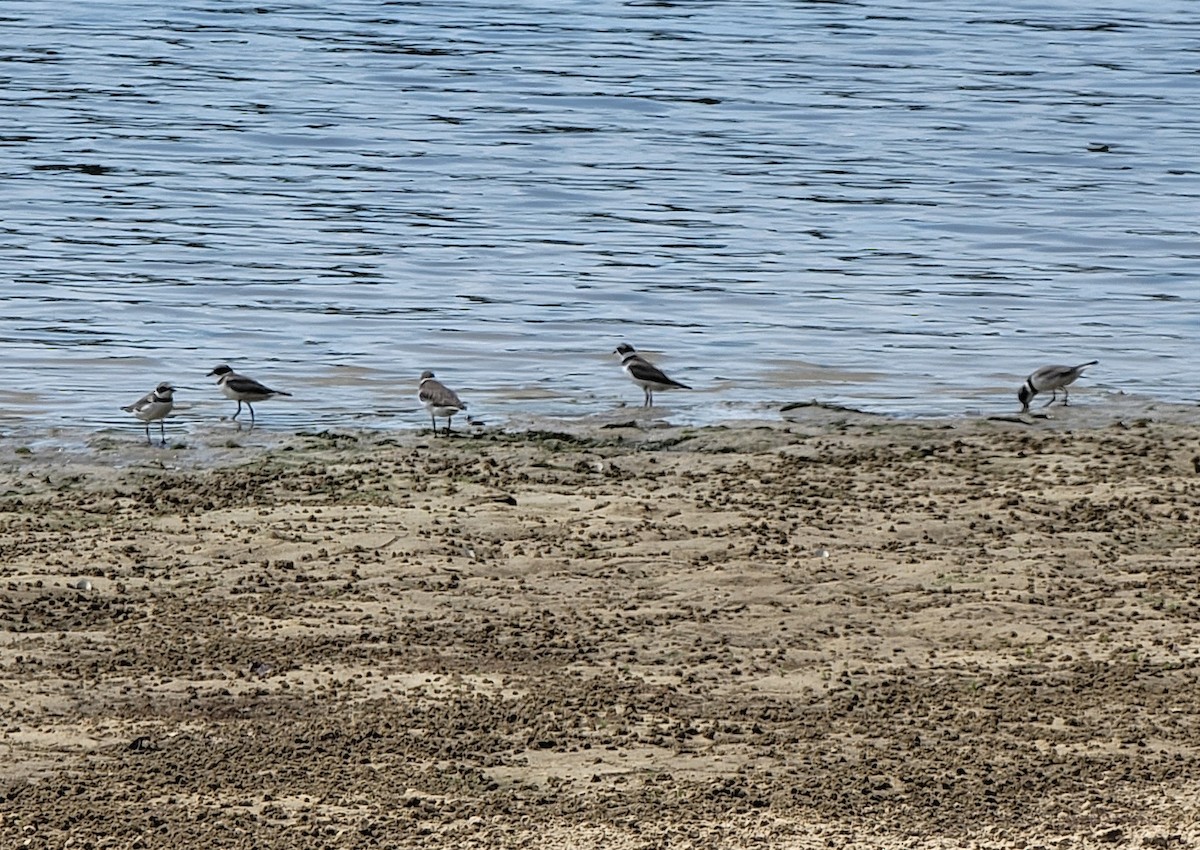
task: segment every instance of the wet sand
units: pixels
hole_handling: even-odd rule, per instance
[[[261,447],[243,436],[163,451],[115,436],[74,457],[6,449],[0,458],[0,847],[344,848],[1185,847],[1200,841],[1200,588],[1197,576],[1200,425],[1132,419],[1075,428],[1068,411],[1052,422],[903,422],[815,408],[784,422],[698,429],[617,427],[472,435],[328,433],[281,438]]]

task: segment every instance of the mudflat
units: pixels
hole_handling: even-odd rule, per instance
[[[722,428],[597,428],[589,433],[307,434],[256,449],[232,438],[225,460],[196,465],[193,448],[160,449],[119,441],[68,462],[36,452],[0,456],[0,847],[342,848],[1189,847],[1200,841],[1200,426],[1143,420],[1080,428],[981,421],[922,423],[827,413],[809,420]]]

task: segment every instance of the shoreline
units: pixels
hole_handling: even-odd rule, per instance
[[[693,431],[762,427],[805,428],[872,423],[879,425],[945,427],[964,429],[1010,425],[1029,430],[1096,429],[1145,420],[1185,425],[1200,425],[1200,405],[1183,402],[1168,402],[1142,396],[1113,393],[1062,408],[1056,404],[1047,410],[1034,403],[1030,414],[1021,415],[1017,404],[926,417],[870,411],[814,399],[784,403],[704,422],[671,421],[675,412],[668,404],[648,411],[636,406],[619,406],[604,412],[577,416],[515,415],[473,426],[464,421],[455,424],[455,439],[488,437],[496,434],[551,433],[602,437],[611,432],[634,437],[638,432]],[[351,424],[348,428],[329,423],[300,428],[272,424],[269,420],[252,431],[236,427],[225,415],[212,420],[189,420],[181,425],[177,414],[167,418],[167,446],[147,445],[142,437],[142,424],[131,417],[122,424],[70,427],[21,422],[0,434],[0,461],[52,457],[70,462],[103,457],[118,459],[121,452],[135,462],[158,457],[184,456],[206,468],[228,462],[230,457],[253,457],[256,452],[276,450],[290,440],[328,433],[404,441],[431,437],[420,413],[373,424]]]
[[[1198,841],[1200,734],[1187,719],[1200,713],[1200,576],[1193,574],[1200,513],[1200,424],[1140,418],[1087,425],[1099,412],[1076,405],[1046,423],[903,421],[816,407],[795,421],[687,428],[495,431],[475,437],[336,432],[287,435],[265,447],[216,437],[194,448],[137,452],[108,435],[86,452],[0,455],[0,701],[5,708],[0,776],[0,843],[63,846],[68,839],[181,846],[497,847],[818,846],[880,847],[1181,846]]]

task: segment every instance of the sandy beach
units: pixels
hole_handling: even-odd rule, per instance
[[[1077,424],[1069,408],[1050,422],[902,421],[822,409],[798,411],[792,420],[698,429],[629,426],[432,437],[426,432],[299,434],[259,446],[230,430],[220,462],[195,463],[200,447],[150,448],[131,431],[67,461],[51,452],[5,448],[0,468],[0,847],[63,848],[733,848],[1192,847],[1200,840],[1200,563],[1200,425],[1149,418]]]

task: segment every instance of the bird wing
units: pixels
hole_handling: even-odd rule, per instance
[[[1034,383],[1051,383],[1061,381],[1069,378],[1076,372],[1076,368],[1063,365],[1052,365],[1038,369],[1033,376]]]
[[[418,395],[419,400],[423,403],[438,407],[456,407],[460,409],[465,408],[465,404],[460,400],[456,393],[435,379],[426,379],[420,383]]]
[[[155,392],[151,391],[132,404],[127,406],[122,407],[122,410],[135,413],[142,410],[152,403],[155,397]]]
[[[638,358],[631,358],[626,363],[630,376],[636,380],[684,388],[688,387],[670,378],[659,369],[644,359]]]
[[[225,381],[230,390],[238,394],[257,395],[287,394],[269,388],[255,379],[234,373],[228,376]]]

